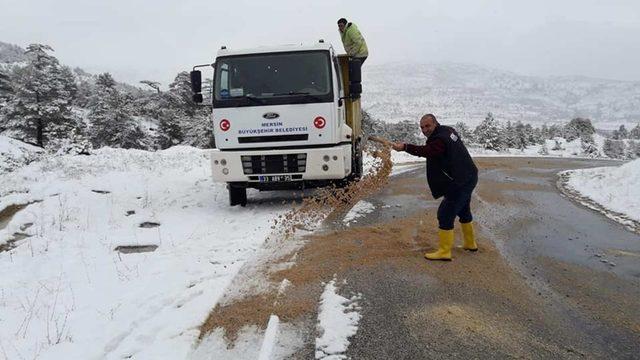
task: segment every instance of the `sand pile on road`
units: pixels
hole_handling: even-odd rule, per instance
[[[341,189],[334,186],[320,189],[313,195],[304,199],[300,205],[294,205],[292,210],[276,219],[272,236],[288,238],[300,229],[305,229],[323,220],[332,212],[346,210],[362,199],[377,191],[387,184],[392,167],[390,148],[373,145],[366,150],[376,161],[366,174],[358,181],[353,181]]]

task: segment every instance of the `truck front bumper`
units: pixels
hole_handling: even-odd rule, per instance
[[[212,176],[215,182],[247,182],[251,183],[270,182],[283,182],[313,180],[332,180],[343,179],[351,173],[352,148],[350,143],[330,147],[248,151],[238,150],[228,151],[212,150],[211,162],[212,166]]]

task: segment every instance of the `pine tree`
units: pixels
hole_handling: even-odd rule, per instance
[[[184,144],[200,148],[215,148],[215,140],[213,132],[213,127],[211,124],[211,120],[209,114],[197,115],[193,118],[190,119],[190,125],[184,133]]]
[[[474,136],[477,143],[486,149],[499,151],[504,149],[504,144],[501,138],[501,132],[499,127],[499,123],[493,117],[492,113],[488,113],[485,119],[475,128],[474,132]]]
[[[457,122],[454,127],[462,139],[466,144],[470,144],[474,143],[475,139],[474,139],[472,130],[463,122]]]
[[[14,136],[29,142],[33,142],[39,146],[44,147],[49,140],[64,138],[73,129],[79,126],[79,121],[71,114],[71,104],[76,90],[74,77],[69,68],[61,66],[56,58],[48,53],[54,49],[46,45],[38,44],[32,44],[27,47],[26,54],[28,61],[26,66],[16,70],[13,85],[15,94],[7,105],[8,128]]]
[[[551,139],[549,132],[549,129],[546,123],[544,123],[541,128],[540,131],[542,139]]]
[[[581,139],[581,144],[582,154],[588,157],[598,157],[601,155],[600,154],[594,140],[592,135],[588,135],[584,134],[586,135],[581,136],[580,141]]]
[[[640,124],[639,122],[629,133],[629,138],[631,139],[635,139],[640,140]]]
[[[620,140],[629,138],[629,133],[624,125],[625,124],[621,125],[617,131],[617,138],[615,139],[620,139]]]
[[[404,120],[397,123],[393,123],[387,124],[387,129],[386,138],[392,141],[397,142],[403,142],[415,144],[424,142],[424,138],[421,136],[421,132],[415,121],[408,120]]]
[[[640,141],[636,141],[630,140],[627,147],[627,157],[631,159],[633,159],[640,158]]]
[[[572,141],[579,138],[584,135],[592,135],[595,133],[595,129],[592,124],[590,119],[580,118],[574,118],[564,127],[563,136],[567,141]]]
[[[133,97],[129,94],[120,92],[116,87],[116,82],[109,73],[105,73],[98,76],[95,86],[96,90],[90,101],[90,112],[88,116],[91,123],[91,128],[90,132],[92,145],[97,148],[105,146],[142,149],[146,147],[144,134],[132,117],[132,111]]]
[[[13,89],[11,85],[11,81],[9,76],[1,67],[0,69],[0,101],[5,100],[7,100],[13,92]]]
[[[527,135],[525,132],[525,127],[523,123],[519,121],[515,125],[514,129],[515,135],[515,146],[517,149],[524,150],[527,146]]]
[[[603,151],[605,155],[611,158],[616,159],[620,159],[624,158],[625,152],[625,145],[623,141],[619,140],[606,139],[603,146]]]
[[[512,125],[511,121],[507,121],[507,122],[504,128],[503,127],[504,141],[505,147],[510,148],[516,148],[518,143],[517,138],[516,130],[514,126]]]

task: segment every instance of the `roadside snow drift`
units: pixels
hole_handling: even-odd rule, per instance
[[[325,289],[321,297],[318,319],[319,323],[318,326],[321,336],[316,339],[316,349],[315,358],[328,360],[347,359],[346,355],[344,355],[350,343],[349,338],[356,334],[361,316],[357,302],[361,297],[358,295],[348,299],[337,294],[337,289],[335,279],[326,284]]]
[[[0,356],[10,359],[34,358],[45,359],[185,359],[199,335],[199,327],[242,265],[260,246],[270,231],[273,219],[287,210],[287,205],[266,203],[241,208],[228,206],[225,185],[211,183],[207,151],[184,147],[177,147],[156,153],[133,150],[102,149],[90,156],[66,156],[48,157],[9,173],[0,174],[0,211],[12,205],[29,204],[14,215],[0,233],[0,244],[13,240],[12,249],[0,253]]]
[[[640,222],[640,158],[619,167],[606,167],[568,171],[563,173],[567,178],[565,186],[606,209],[620,214],[636,222]]]

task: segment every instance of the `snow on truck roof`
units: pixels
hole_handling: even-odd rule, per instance
[[[323,42],[316,42],[318,43],[295,44],[271,46],[267,46],[245,49],[233,49],[223,48],[217,51],[217,56],[243,55],[247,54],[266,53],[280,52],[301,51],[326,50],[334,51],[330,43]]]

